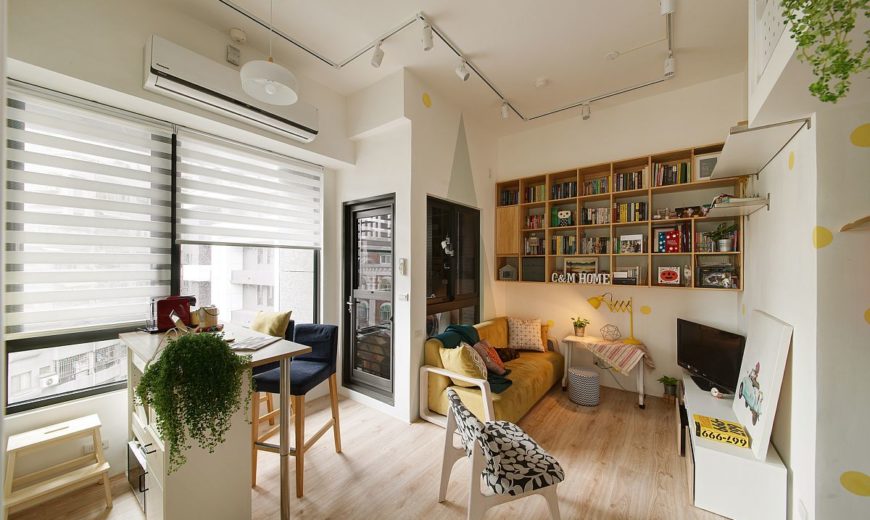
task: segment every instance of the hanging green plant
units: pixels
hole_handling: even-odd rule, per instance
[[[863,32],[863,44],[854,49],[850,37],[859,16],[870,18],[870,0],[781,0],[784,17],[790,27],[791,37],[797,42],[798,57],[801,61],[810,64],[817,80],[808,87],[811,94],[824,102],[835,103],[849,92],[852,76],[870,68],[870,30]]]
[[[185,452],[196,442],[198,446],[211,452],[224,441],[224,437],[231,425],[231,418],[243,404],[246,411],[250,408],[251,384],[243,385],[249,357],[236,355],[220,335],[203,333],[185,335],[169,341],[158,358],[148,365],[135,391],[137,398],[155,412],[158,430],[169,449],[170,474],[186,462]]]

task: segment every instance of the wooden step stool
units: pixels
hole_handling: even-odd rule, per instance
[[[95,414],[8,437],[4,495],[3,520],[7,518],[10,509],[24,503],[34,505],[88,484],[96,482],[103,483],[107,508],[112,508],[112,498],[108,475],[110,467],[103,454],[100,430],[101,424],[99,416]],[[27,474],[18,476],[14,475],[16,460],[31,453],[85,437],[92,437],[94,452]]]

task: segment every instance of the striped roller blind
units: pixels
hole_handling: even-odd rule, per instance
[[[120,116],[105,109],[38,92],[14,88],[9,90],[7,103],[6,226],[4,232],[6,281],[4,298],[5,330],[9,338],[50,334],[58,331],[143,321],[147,316],[151,297],[170,294],[171,201],[171,128]]]
[[[181,131],[178,136],[178,242],[183,243],[199,243],[308,248],[320,248],[322,241],[322,174],[320,168],[297,160],[189,131]]]

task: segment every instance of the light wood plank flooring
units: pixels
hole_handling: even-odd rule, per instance
[[[722,518],[689,505],[684,462],[676,453],[673,406],[656,398],[648,398],[646,410],[637,409],[635,394],[602,387],[602,404],[592,410],[571,404],[566,394],[555,388],[519,424],[562,463],[567,479],[558,488],[562,519],[688,520]],[[445,503],[436,503],[444,430],[425,422],[408,425],[352,401],[341,401],[343,454],[334,454],[331,435],[326,435],[306,454],[305,497],[293,500],[293,517],[305,519],[465,519],[469,468],[466,460],[455,466]],[[137,520],[144,519],[122,476],[112,480],[116,506],[108,512],[102,507],[101,488],[97,485],[10,516],[11,520],[66,519]],[[258,486],[252,491],[254,520],[278,519],[278,455],[260,452]],[[490,509],[485,518],[548,519],[544,499],[532,497]],[[315,432],[328,416],[328,399],[322,398],[308,404],[307,432]]]

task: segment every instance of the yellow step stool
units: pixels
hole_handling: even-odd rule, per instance
[[[34,505],[94,482],[103,482],[107,508],[112,508],[112,498],[108,475],[110,467],[103,454],[100,430],[101,424],[98,415],[94,414],[15,435],[9,436],[7,443],[7,455],[5,479],[3,517],[6,520],[9,510],[21,504]],[[27,474],[15,476],[15,465],[18,458],[63,443],[91,436],[93,442],[94,452]]]

